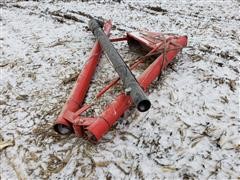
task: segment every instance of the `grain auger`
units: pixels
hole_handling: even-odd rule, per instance
[[[83,68],[68,99],[63,108],[55,123],[54,128],[57,132],[64,135],[74,133],[78,136],[88,139],[94,142],[98,141],[129,108],[134,105],[138,111],[143,112],[147,111],[151,107],[151,103],[145,93],[150,84],[160,75],[162,70],[166,67],[187,44],[187,37],[161,33],[141,31],[139,32],[128,32],[124,37],[118,38],[109,38],[112,25],[111,20],[103,22],[93,19],[89,20],[89,28],[97,39]],[[123,85],[122,92],[116,96],[114,100],[109,104],[105,108],[98,117],[87,117],[82,115],[93,105],[84,103],[84,101],[97,66],[100,60],[102,52],[105,54],[117,73],[119,78],[114,79],[95,95],[96,99],[101,98],[104,93],[114,86],[121,80]],[[114,47],[112,42],[127,41],[130,47],[139,48],[143,51],[146,52],[144,56],[137,59],[129,66],[125,63],[120,55]],[[137,78],[133,75],[132,70],[136,68],[150,57],[157,57]]]

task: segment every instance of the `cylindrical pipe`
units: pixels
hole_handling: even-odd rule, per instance
[[[120,117],[127,109],[131,106],[132,102],[130,97],[122,93],[104,110],[98,119],[93,123],[89,126],[87,128],[88,131],[93,135],[95,140],[99,140],[111,127]],[[157,78],[159,75],[162,69],[164,68],[170,63],[180,50],[180,48],[176,49],[174,45],[170,44],[168,48],[169,49],[174,49],[166,52],[166,58],[164,61],[164,56],[162,55],[157,58],[140,76],[138,79],[138,81],[143,88],[147,89],[153,80]],[[176,38],[175,42],[183,47],[187,46],[187,38],[186,36],[182,36],[177,38]]]
[[[128,92],[131,97],[133,102],[136,106],[137,108],[140,112],[144,112],[148,110],[150,108],[151,104],[147,97],[134,76],[117,51],[112,44],[109,39],[103,31],[99,24],[97,20],[93,19],[92,18],[89,22],[89,27],[95,36],[99,41],[104,52],[107,56],[110,61],[111,61],[114,68],[123,82],[124,89]]]
[[[72,125],[66,117],[67,112],[74,112],[78,110],[82,104],[88,90],[91,79],[95,72],[96,67],[99,61],[101,54],[101,47],[99,42],[97,41],[94,45],[90,53],[90,55],[84,66],[84,67],[79,75],[75,85],[68,99],[63,108],[54,125],[54,130],[61,134],[67,134],[72,133],[73,130]],[[107,35],[109,35],[112,26],[111,21],[107,21],[104,25],[104,30]]]

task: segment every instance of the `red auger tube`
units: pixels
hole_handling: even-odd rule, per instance
[[[62,110],[55,123],[54,127],[55,131],[56,131],[61,134],[68,134],[72,132],[73,131],[71,122],[68,118],[67,114],[72,112],[73,113],[78,110],[81,106],[82,104],[89,87],[90,82],[95,72],[95,70],[100,58],[102,49],[101,50],[100,42],[96,41],[90,53],[90,55],[84,66],[84,67],[79,75],[75,85],[69,97]],[[106,21],[103,28],[105,33],[109,36],[112,25],[111,21]]]
[[[122,93],[109,105],[108,106],[96,120],[91,123],[86,129],[94,136],[93,139],[95,140],[99,140],[111,127],[124,113],[132,104],[132,102],[131,97],[123,93]],[[166,57],[165,59],[163,54],[156,59],[143,73],[137,80],[143,89],[146,90],[152,81],[156,79],[164,68],[170,63],[181,49],[187,45],[187,37],[185,36],[182,36],[178,37],[174,37],[171,39],[172,43],[169,43],[168,50],[167,52],[166,50]],[[181,46],[181,48],[176,48],[176,44]],[[141,41],[138,42],[141,43]]]

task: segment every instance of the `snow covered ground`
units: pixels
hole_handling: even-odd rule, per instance
[[[123,0],[119,3],[118,1],[90,1],[80,2],[68,0],[62,1],[12,1],[8,0],[0,3],[1,11],[1,30],[0,39],[1,43],[0,72],[0,112],[0,179],[98,179],[224,179],[240,179],[240,144],[239,93],[240,26],[239,1],[235,0],[217,1],[191,1],[155,0],[145,1]],[[116,27],[112,32],[112,36],[121,36],[127,31],[134,31],[139,29],[175,33],[189,36],[189,46],[177,57],[172,65],[162,75],[160,81],[156,81],[153,86],[148,92],[152,107],[149,112],[141,113],[134,111],[118,122],[104,138],[96,145],[91,144],[72,135],[67,137],[60,136],[52,130],[52,125],[68,96],[93,44],[94,40],[92,33],[86,29],[89,15],[111,19]],[[99,69],[103,69],[101,74],[97,74],[95,85],[90,92],[97,88],[99,83],[97,77],[111,78],[113,71],[104,57]],[[126,60],[131,59],[126,45],[122,44],[116,46]]]

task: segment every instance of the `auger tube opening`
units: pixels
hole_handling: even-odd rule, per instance
[[[142,100],[144,101],[139,102],[137,108],[140,112],[143,112],[148,111],[151,106],[151,102],[148,100]]]
[[[55,124],[54,126],[54,130],[60,134],[63,135],[67,135],[72,133],[73,132],[72,128],[63,124]]]

